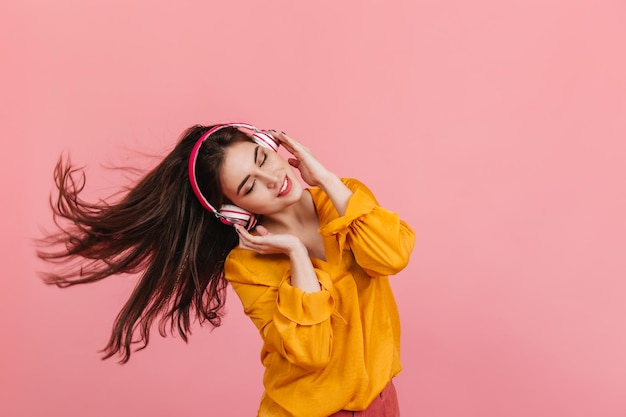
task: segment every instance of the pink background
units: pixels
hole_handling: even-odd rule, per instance
[[[134,355],[127,366],[98,359],[114,318],[133,286],[133,277],[115,277],[98,284],[62,290],[41,284],[31,239],[52,222],[47,204],[53,165],[61,152],[70,152],[75,163],[87,166],[89,198],[104,197],[126,181],[101,165],[127,164],[145,167],[155,162],[136,151],[163,155],[187,125],[240,120],[285,131],[306,144],[338,175],[358,177],[372,188],[383,205],[400,213],[417,231],[416,247],[409,267],[392,280],[403,322],[403,373],[397,379],[403,416],[603,416],[626,416],[626,168],[626,2],[565,0],[465,1],[167,1],[4,0],[0,6],[1,108],[3,133],[2,172],[2,276],[0,283],[0,416],[250,416],[255,414],[261,391],[260,339],[232,293],[224,326],[214,331],[197,328],[188,346],[178,339],[154,336],[147,350]]]

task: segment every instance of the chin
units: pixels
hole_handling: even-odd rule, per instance
[[[289,196],[288,196],[290,200],[294,203],[299,202],[302,197],[303,191],[303,189],[302,185],[298,182],[294,182]]]
[[[264,213],[259,214],[264,215],[270,216],[276,214],[277,214],[290,207],[296,204],[301,200],[303,193],[303,188],[299,185],[293,187],[288,196],[282,197],[281,202],[270,211],[267,211],[267,207],[264,207]]]

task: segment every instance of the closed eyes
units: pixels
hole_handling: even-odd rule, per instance
[[[267,153],[264,151],[262,151],[262,159],[260,163],[259,162],[259,167],[262,167],[266,161],[267,157]],[[257,180],[253,180],[251,186],[245,191],[244,195],[248,195],[249,194],[253,191],[256,181]],[[258,150],[258,147],[255,149]]]

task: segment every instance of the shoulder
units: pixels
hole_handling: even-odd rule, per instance
[[[352,200],[359,200],[363,199],[371,201],[377,205],[378,203],[374,194],[369,187],[359,180],[354,178],[342,178],[342,182],[353,192]]]
[[[369,188],[365,184],[359,180],[355,178],[343,178],[342,176],[341,180],[352,192],[361,191],[373,196],[373,194]],[[312,187],[308,189],[312,196],[315,202],[328,198],[325,193],[318,187]]]
[[[367,193],[372,194],[371,191],[364,183],[357,179],[353,178],[341,178],[342,182],[350,189],[354,192],[359,191],[357,190],[363,191]]]
[[[312,187],[308,189],[310,193],[317,211],[321,228],[331,221],[339,217],[339,215],[328,195],[318,187]],[[341,178],[341,181],[354,193],[350,199],[352,204],[367,201],[369,205],[373,204],[376,205],[378,204],[375,197],[369,188],[362,182],[355,178]]]

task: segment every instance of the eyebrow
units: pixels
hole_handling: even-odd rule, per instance
[[[244,179],[239,185],[237,189],[237,194],[238,196],[242,187],[243,187],[250,177],[250,175],[247,175]],[[254,163],[256,166],[256,162],[258,158],[258,154],[259,146],[258,144],[255,148],[254,153]]]

